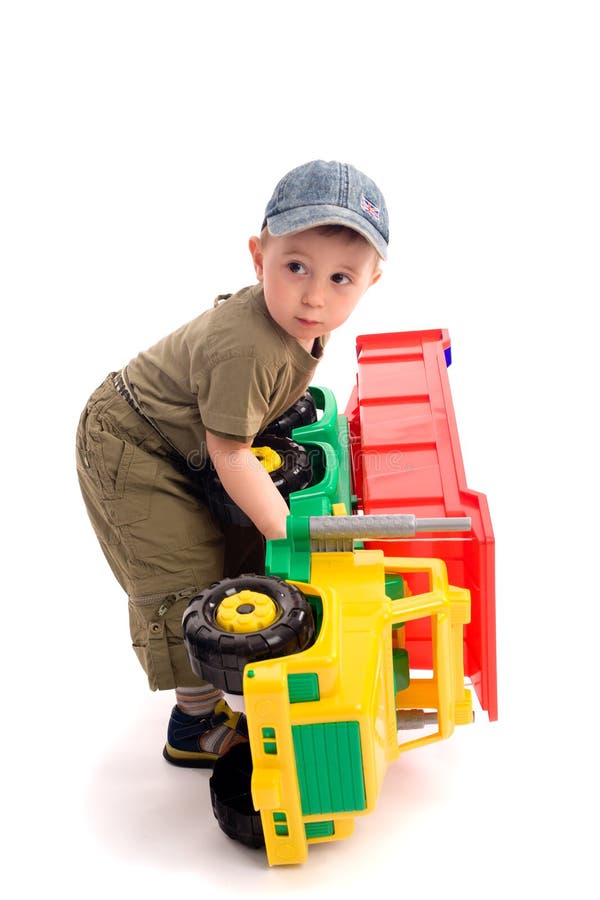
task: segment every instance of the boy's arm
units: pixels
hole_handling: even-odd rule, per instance
[[[286,521],[289,511],[287,504],[273,483],[269,475],[260,462],[250,451],[251,443],[244,444],[219,436],[207,431],[206,436],[207,449],[212,462],[225,489],[234,502],[246,513],[267,540],[286,538]]]

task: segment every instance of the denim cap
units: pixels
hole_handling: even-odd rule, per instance
[[[273,236],[284,236],[318,226],[332,224],[346,226],[358,232],[368,240],[382,259],[386,259],[389,236],[388,214],[383,196],[373,181],[351,165],[334,161],[315,160],[295,168],[280,180],[266,208],[262,229],[266,225]]]

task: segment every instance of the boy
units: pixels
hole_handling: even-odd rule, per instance
[[[176,696],[163,753],[169,763],[208,768],[234,744],[247,739],[245,716],[230,709],[221,692],[192,673],[183,644],[181,618],[190,598],[212,582],[247,571],[260,572],[264,563],[263,540],[285,537],[288,506],[250,449],[253,438],[286,410],[306,391],[330,333],[347,319],[366,290],[380,278],[379,259],[387,256],[388,220],[384,199],[374,182],[350,165],[314,160],[289,172],[278,184],[266,210],[261,235],[250,238],[249,246],[258,283],[233,295],[220,295],[212,308],[134,358],[120,373],[111,373],[91,397],[81,417],[77,434],[77,471],[89,516],[111,568],[128,596],[132,643],[153,690],[175,688]],[[209,456],[227,493],[254,523],[255,529],[222,529],[211,519],[199,490],[198,471]]]

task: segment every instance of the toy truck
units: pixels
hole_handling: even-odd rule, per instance
[[[269,865],[304,862],[311,843],[343,839],[353,832],[355,818],[374,809],[387,767],[404,751],[451,736],[455,726],[473,722],[472,687],[491,720],[497,719],[494,600],[494,540],[485,496],[467,489],[448,381],[450,342],[445,330],[361,336],[357,341],[358,371],[356,384],[345,415],[339,416],[332,393],[324,388],[310,388],[319,415],[316,421],[293,429],[290,436],[309,455],[313,477],[309,486],[290,494],[287,539],[267,543],[266,576],[250,575],[217,583],[192,601],[184,617],[184,635],[194,670],[230,692],[243,693],[250,743],[237,745],[218,761],[211,779],[212,808],[225,833],[252,846],[265,846]]]

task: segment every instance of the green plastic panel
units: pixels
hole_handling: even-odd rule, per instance
[[[331,723],[292,726],[292,730],[302,810],[303,815],[325,814],[360,811],[366,809],[366,801],[360,741],[359,722]]]
[[[288,675],[288,690],[290,703],[318,701],[320,698],[318,675],[315,673],[298,673]]]
[[[335,397],[331,389],[311,385],[309,389],[317,408],[323,413],[316,423],[293,429],[292,438],[299,443],[307,446],[308,452],[312,443],[325,455],[325,469],[322,482],[290,496],[290,507],[292,514],[309,515],[329,514],[331,510],[322,507],[335,502],[343,502],[350,514],[352,501],[351,486],[351,473],[349,447],[349,429],[347,417],[338,414]],[[311,498],[311,503],[305,505],[304,498]]]
[[[338,414],[334,395],[329,389],[311,386],[310,390],[317,408],[323,413],[317,422],[292,430],[293,439],[306,447],[315,468],[316,483],[289,496],[290,514],[287,525],[287,538],[274,541],[267,541],[265,566],[266,573],[290,580],[310,582],[310,541],[308,521],[311,516],[331,515],[334,503],[344,503],[349,515],[352,508],[348,421],[346,417]]]
[[[410,685],[410,674],[408,653],[405,649],[397,648],[393,648],[393,667],[395,692],[405,690]]]
[[[387,596],[392,600],[403,599],[405,595],[405,584],[404,579],[401,575],[395,574],[385,574],[385,591]]]
[[[305,823],[305,833],[307,839],[323,837],[333,836],[335,832],[334,824],[333,820],[325,820],[327,821]]]

